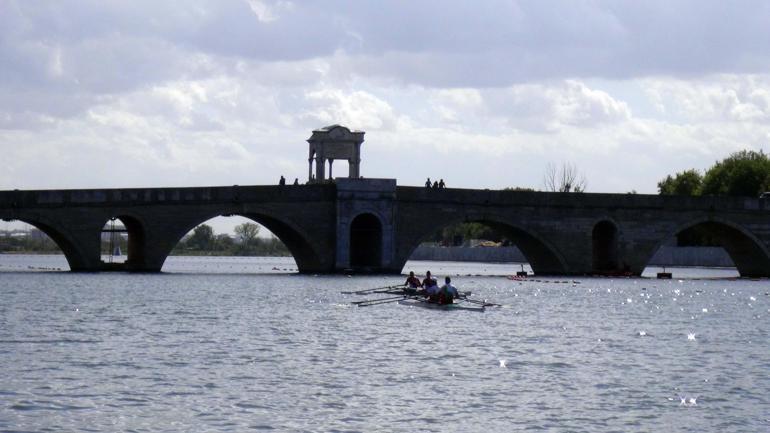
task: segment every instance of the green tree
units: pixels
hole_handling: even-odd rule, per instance
[[[462,223],[446,227],[435,233],[432,240],[446,246],[457,246],[461,245],[466,241],[473,239],[483,239],[498,242],[504,239],[497,231],[485,224],[474,222]]]
[[[770,189],[770,158],[762,152],[743,150],[732,154],[709,169],[703,179],[702,193],[706,195],[757,196],[761,193]]]
[[[234,241],[231,236],[225,234],[221,234],[216,236],[215,240],[216,250],[226,252],[230,251],[234,249]]]
[[[212,227],[205,224],[203,224],[196,227],[193,231],[193,233],[187,241],[187,245],[191,248],[199,250],[210,250],[214,243],[214,232]]]
[[[238,242],[230,236],[226,234],[215,235],[212,229],[208,226],[200,226],[184,237],[172,252],[178,255],[211,255],[234,256],[291,256],[290,252],[280,240],[274,236],[269,239],[264,239],[257,236],[260,231],[260,226],[251,223],[247,223],[237,227],[234,231],[238,232]],[[4,245],[0,240],[0,250]]]
[[[703,182],[703,176],[695,169],[691,169],[678,173],[673,177],[669,175],[658,183],[658,190],[661,195],[699,195]]]

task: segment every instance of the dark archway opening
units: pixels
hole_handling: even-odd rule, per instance
[[[102,229],[100,235],[101,252],[102,262],[106,270],[113,268],[122,270],[135,266],[140,267],[145,262],[144,251],[145,236],[144,231],[140,222],[134,218],[127,216],[116,216],[107,220]]]
[[[376,268],[381,267],[382,259],[382,225],[377,217],[372,214],[360,214],[352,221],[350,231],[350,264],[354,269],[371,268]]]
[[[621,270],[618,261],[618,231],[615,225],[609,221],[601,221],[595,225],[592,234],[592,267],[595,272],[611,272]]]

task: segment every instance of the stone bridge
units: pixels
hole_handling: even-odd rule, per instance
[[[672,237],[695,226],[720,242],[730,255],[743,277],[770,277],[770,199],[725,197],[695,197],[619,194],[559,193],[515,191],[397,187],[395,179],[361,179],[339,178],[334,182],[295,186],[238,186],[218,187],[23,191],[0,191],[0,219],[19,220],[41,229],[59,245],[73,271],[98,271],[111,270],[159,272],[167,256],[186,233],[215,216],[241,215],[264,225],[287,245],[302,273],[361,272],[400,273],[416,246],[440,229],[461,222],[482,222],[501,232],[521,249],[536,274],[571,275],[629,272],[639,276],[658,248]],[[126,263],[103,263],[101,252],[101,233],[107,222],[116,217],[122,221],[129,237]]]

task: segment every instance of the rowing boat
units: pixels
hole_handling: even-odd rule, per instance
[[[441,304],[424,299],[409,298],[397,301],[399,304],[408,306],[442,310],[447,311],[457,310],[483,312],[485,311],[485,305],[477,305],[473,306],[466,304],[453,303],[451,304]]]

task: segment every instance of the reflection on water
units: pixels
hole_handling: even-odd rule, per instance
[[[422,431],[505,432],[529,429],[551,431],[769,431],[770,423],[769,281],[681,278],[674,269],[674,280],[627,278],[534,278],[519,282],[495,275],[511,275],[519,266],[425,262],[410,262],[407,267],[421,274],[429,269],[440,278],[450,274],[458,288],[505,305],[482,314],[415,309],[392,303],[357,308],[350,301],[378,297],[340,294],[349,291],[401,283],[401,276],[319,276],[295,274],[292,259],[170,258],[162,274],[28,272],[36,269],[61,267],[60,257],[0,257],[0,431],[324,431],[409,432]],[[710,271],[690,270],[699,278],[716,276]]]

